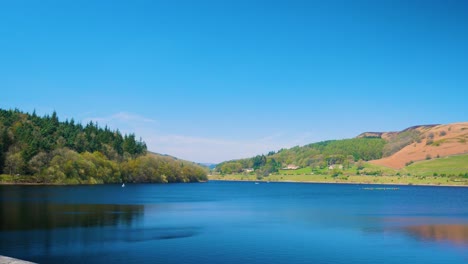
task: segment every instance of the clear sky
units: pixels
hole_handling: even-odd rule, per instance
[[[0,0],[0,108],[49,114],[56,110],[61,120],[73,118],[84,123],[94,120],[125,132],[134,132],[145,140],[150,150],[198,162],[215,162],[251,156],[282,148],[330,139],[351,138],[364,131],[389,131],[400,130],[412,125],[468,121],[468,1],[407,1],[344,1],[246,0],[186,1],[94,0],[88,1]]]

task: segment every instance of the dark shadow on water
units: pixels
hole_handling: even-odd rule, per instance
[[[0,231],[27,230],[35,230],[74,227],[87,227],[123,225],[129,225],[134,221],[142,217],[144,212],[144,205],[138,205],[99,204],[66,204],[44,203],[4,203],[0,208]]]
[[[137,242],[155,240],[165,240],[192,237],[200,233],[200,228],[196,227],[166,227],[164,228],[154,228],[136,229],[128,230],[121,234],[117,234],[111,235],[110,239],[115,240],[122,240],[128,242]]]

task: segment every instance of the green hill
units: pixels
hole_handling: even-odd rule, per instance
[[[465,123],[444,125],[427,125],[411,127],[400,132],[366,132],[353,139],[333,140],[315,143],[303,146],[299,146],[249,158],[229,161],[218,164],[211,178],[216,179],[247,180],[257,180],[261,179],[273,181],[316,181],[320,182],[329,181],[380,183],[423,184],[466,184],[468,176],[468,155],[456,152],[463,151],[466,141],[457,138],[464,134],[465,127],[460,125]],[[453,149],[442,157],[438,155],[431,156],[421,150],[413,147],[418,144],[428,146],[426,138],[436,135],[445,139],[457,136],[456,140],[450,141]],[[383,164],[377,165],[376,160],[383,160],[387,157],[392,157],[398,153],[401,157],[402,150],[407,151],[407,146],[412,146],[411,151],[422,151],[428,160],[412,161],[402,168],[396,168]],[[408,158],[415,153],[409,153]]]
[[[39,117],[34,113],[30,114],[15,110],[0,110],[0,175],[0,182],[7,182],[75,184],[83,184],[129,182],[194,182],[206,180],[206,170],[200,166],[170,157],[166,157],[147,153],[147,145],[141,140],[136,140],[135,134],[123,135],[117,130],[113,131],[107,127],[103,128],[92,122],[85,125],[75,123],[73,119],[60,122],[55,112],[50,116]]]
[[[290,164],[303,168],[308,167],[323,169],[336,164],[341,164],[346,167],[349,167],[356,162],[360,160],[369,160],[381,158],[386,141],[381,138],[358,138],[339,140],[332,140],[315,143],[300,147],[299,146],[288,149],[283,149],[277,152],[271,152],[266,155],[259,155],[252,158],[229,161],[218,164],[216,170],[221,173],[237,173],[249,168],[253,168],[263,175],[267,175],[273,172],[278,172],[278,170],[285,167]]]

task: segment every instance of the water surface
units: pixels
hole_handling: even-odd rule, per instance
[[[270,263],[468,263],[468,188],[400,186],[396,189],[384,189],[358,185],[232,182],[210,182],[199,184],[138,185],[128,184],[123,188],[119,185],[77,186],[0,186],[0,254],[41,263]]]

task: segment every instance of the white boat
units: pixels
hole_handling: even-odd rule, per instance
[[[123,182],[122,187],[125,187],[125,184]]]

